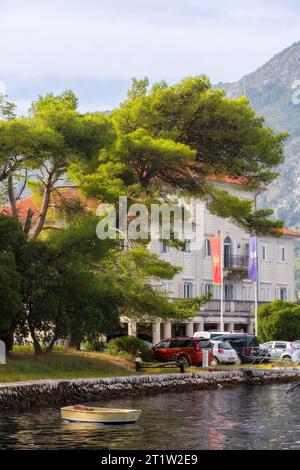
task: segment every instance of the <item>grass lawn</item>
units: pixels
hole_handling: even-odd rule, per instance
[[[106,377],[127,375],[135,373],[133,366],[130,362],[123,358],[117,358],[105,353],[81,352],[52,352],[54,353],[36,356],[31,353],[12,353],[8,359],[6,365],[0,365],[0,383],[4,383],[18,381],[24,381],[34,379],[64,379],[89,378]]]
[[[89,378],[120,376],[135,374],[134,364],[124,357],[118,357],[110,355],[106,353],[88,352],[55,352],[48,354],[37,356],[30,352],[16,352],[11,354],[7,361],[7,365],[0,365],[0,383],[4,383],[40,379],[66,379]],[[138,373],[138,375],[151,374],[179,373],[179,369],[175,368],[154,368],[144,370]],[[195,372],[199,373],[207,371],[197,367],[189,367],[186,372]],[[251,367],[265,368],[270,369],[279,365],[265,364],[260,366],[255,365]],[[233,370],[237,368],[236,366],[219,366],[217,370]]]

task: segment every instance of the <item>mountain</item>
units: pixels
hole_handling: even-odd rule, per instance
[[[299,41],[276,55],[265,64],[252,73],[245,76],[235,83],[220,83],[214,88],[223,88],[229,98],[237,98],[243,95],[248,97],[253,108],[258,114],[265,117],[267,125],[278,131],[286,130],[291,134],[286,144],[285,162],[279,169],[280,177],[271,185],[262,202],[263,205],[273,208],[277,217],[285,221],[286,226],[294,228],[300,227],[300,112],[300,43]]]

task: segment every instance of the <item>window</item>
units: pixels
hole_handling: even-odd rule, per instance
[[[261,290],[261,300],[265,302],[269,302],[270,300],[270,287],[262,287]]]
[[[170,294],[172,291],[172,282],[170,281],[162,281],[161,286],[162,291],[168,293],[166,294]]]
[[[254,297],[254,292],[253,294],[252,286],[246,283],[242,284],[242,300],[245,301],[253,301]]]
[[[224,294],[225,300],[230,301],[228,300],[233,300],[233,285],[231,285],[225,284],[224,289]]]
[[[214,285],[210,283],[205,283],[203,286],[203,293],[204,295],[208,295],[209,293],[212,295],[212,299],[217,300],[221,299],[220,298],[220,285]]]
[[[193,296],[193,284],[189,282],[185,282],[184,285],[184,298],[192,298]]]
[[[275,348],[278,349],[283,349],[283,350],[287,349],[287,347],[286,343],[282,343],[276,342],[274,345]]]
[[[211,284],[207,283],[208,284],[204,284],[204,295],[212,294],[213,297],[213,287],[215,287]]]
[[[210,241],[209,239],[205,239],[205,256],[211,256],[211,248]]]
[[[246,257],[249,257],[249,243],[246,243],[245,246],[245,251]]]
[[[285,261],[285,247],[281,246],[279,246],[278,249],[278,261],[283,262]]]
[[[283,287],[279,287],[278,290],[277,294],[277,298],[278,300],[287,301],[287,288]]]
[[[217,347],[225,350],[229,350],[233,348],[232,347],[228,342],[221,342],[220,344],[219,342]]]
[[[226,268],[230,268],[232,265],[232,258],[233,246],[231,238],[227,236],[224,241],[223,253],[224,257],[223,261],[225,269]]]
[[[243,338],[228,338],[230,339],[226,339],[226,340],[234,349],[239,348],[244,348],[245,346],[245,339]]]
[[[268,245],[262,245],[262,260],[267,261],[268,259]]]
[[[170,253],[170,247],[167,241],[165,240],[163,240],[161,246],[161,252],[164,253]]]
[[[211,348],[212,346],[212,345],[209,340],[200,340],[198,343],[198,345],[201,349],[206,348]]]
[[[189,239],[185,239],[184,250],[184,252],[190,254],[191,252],[191,240]]]
[[[172,340],[171,343],[170,347],[173,348],[190,348],[194,346],[194,344],[193,340]]]
[[[169,348],[170,346],[170,341],[163,341],[161,342],[157,344],[156,344],[154,348],[156,349],[160,349]]]
[[[256,336],[255,336],[251,338],[249,344],[250,347],[259,347],[260,345],[258,340]]]

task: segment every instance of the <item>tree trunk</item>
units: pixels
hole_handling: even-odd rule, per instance
[[[50,353],[52,350],[57,339],[58,339],[57,335],[55,335],[52,339],[45,351],[45,353]]]
[[[67,338],[66,339],[65,344],[67,348],[70,348],[80,351],[80,345],[82,340],[82,336],[73,334],[72,334]]]
[[[32,337],[34,347],[34,351],[36,355],[38,355],[42,354],[42,349],[40,344],[35,334],[34,328],[29,324],[28,324],[31,337]]]
[[[33,239],[37,239],[43,227],[47,214],[50,202],[51,194],[52,189],[55,182],[53,178],[54,173],[53,169],[49,174],[47,182],[44,190],[43,199],[42,205],[37,218],[37,221],[31,233],[31,238]]]
[[[13,178],[10,174],[10,176],[8,176],[8,194],[10,202],[12,213],[14,216],[18,217],[18,213],[16,204],[16,200],[14,192],[13,182]]]

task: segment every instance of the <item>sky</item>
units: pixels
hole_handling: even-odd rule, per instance
[[[300,39],[300,2],[296,0],[253,0],[249,2],[238,0],[30,0],[0,0],[0,32],[1,36],[0,57],[0,93],[7,93],[9,100],[17,103],[19,114],[25,113],[31,103],[38,95],[50,92],[59,93],[66,89],[71,89],[79,96],[81,112],[112,109],[124,99],[132,77],[142,78],[147,75],[151,82],[166,80],[171,84],[189,75],[206,74],[213,83],[232,82],[253,71],[268,60],[276,53]]]

